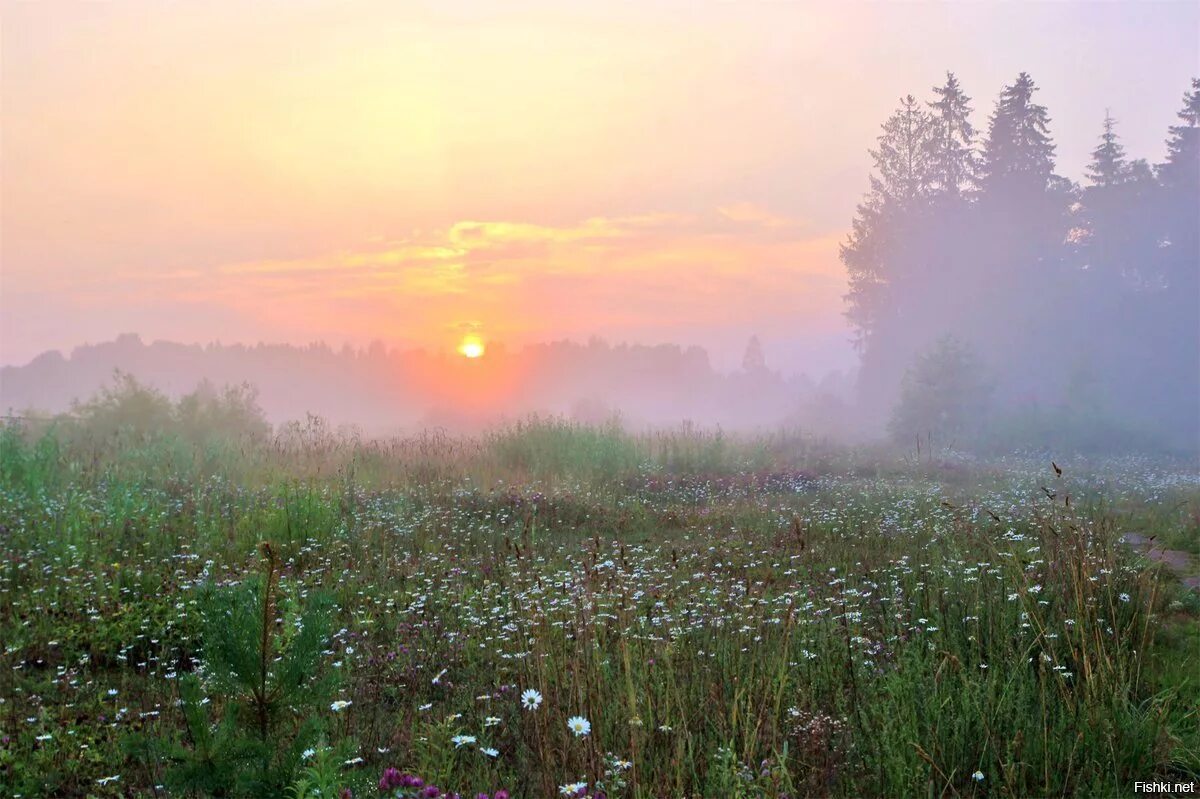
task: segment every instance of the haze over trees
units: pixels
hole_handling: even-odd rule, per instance
[[[946,361],[944,336],[952,336],[978,363],[993,388],[991,429],[1035,441],[1053,429],[1070,428],[1099,447],[1135,436],[1150,436],[1184,449],[1196,448],[1200,419],[1200,81],[1193,80],[1176,123],[1168,132],[1166,161],[1153,166],[1124,152],[1115,116],[1105,116],[1083,186],[1057,175],[1050,110],[1037,102],[1037,85],[1024,71],[999,94],[983,128],[974,126],[973,102],[951,72],[924,102],[907,95],[884,125],[872,157],[875,170],[840,255],[848,271],[847,317],[853,325],[861,357],[860,394],[865,410],[879,420],[887,417],[901,395],[905,401],[892,417],[892,433],[902,442],[920,433],[953,436],[954,429],[913,429],[922,424],[912,414],[918,385],[928,385],[931,362]]]
[[[820,380],[777,372],[757,335],[746,344],[740,370],[721,373],[699,347],[552,342],[510,351],[496,344],[478,361],[376,344],[364,349],[328,346],[143,344],[135,335],[77,349],[68,358],[51,351],[25,366],[0,369],[0,408],[63,412],[109,383],[115,368],[175,399],[210,380],[189,402],[195,415],[213,412],[216,386],[253,384],[265,415],[273,424],[317,414],[376,433],[417,426],[475,427],[532,413],[560,414],[591,424],[619,416],[632,425],[667,425],[689,420],[738,430],[797,424],[823,436],[867,438],[890,434],[897,444],[978,449],[1157,450],[1194,453],[1200,445],[1200,81],[1194,79],[1166,136],[1166,159],[1153,165],[1122,145],[1118,108],[1098,119],[1094,146],[1081,185],[1057,174],[1052,111],[1039,102],[1035,80],[1023,71],[996,96],[986,117],[952,72],[924,97],[903,96],[869,153],[874,169],[840,254],[847,273],[846,310],[861,360],[857,376],[835,373]]]
[[[254,401],[274,425],[318,414],[335,426],[351,424],[370,436],[424,427],[471,429],[536,413],[562,415],[581,422],[604,423],[619,415],[630,427],[675,425],[685,420],[733,429],[757,429],[779,424],[812,427],[840,436],[850,432],[849,407],[853,397],[853,376],[836,372],[815,380],[803,375],[784,375],[772,366],[766,349],[755,337],[749,342],[743,367],[727,374],[714,368],[703,348],[610,344],[597,338],[583,344],[564,341],[533,345],[512,351],[493,345],[482,359],[390,348],[378,341],[367,348],[277,345],[186,345],[158,340],[148,344],[128,333],[111,342],[78,347],[67,356],[49,351],[25,366],[0,368],[0,408],[15,414],[39,416],[120,405],[149,420],[165,418],[168,400],[182,400],[179,411],[197,419],[232,413],[246,404],[245,383],[255,387]],[[128,405],[113,400],[127,396]]]

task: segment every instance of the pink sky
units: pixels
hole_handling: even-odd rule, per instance
[[[848,4],[604,3],[137,3],[4,5],[0,363],[22,363],[40,352],[136,331],[146,339],[366,343],[372,339],[450,349],[467,329],[510,344],[566,337],[702,344],[721,366],[734,363],[751,332],[763,337],[773,366],[816,373],[853,362],[841,311],[844,278],[836,256],[870,168],[866,151],[900,94],[927,94],[953,68],[973,99],[981,127],[995,95],[1019,70],[1031,71],[1051,112],[1061,172],[1077,179],[1109,107],[1131,154],[1157,160],[1188,78],[1200,71],[1196,4]]]

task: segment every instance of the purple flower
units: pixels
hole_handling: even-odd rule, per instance
[[[384,772],[379,782],[380,791],[385,792],[401,786],[404,780],[407,775],[402,775],[400,771],[393,767],[389,767]]]

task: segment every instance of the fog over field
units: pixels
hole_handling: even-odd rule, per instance
[[[850,799],[1183,796],[1200,792],[1200,7],[1187,2],[801,2],[534,0],[0,3],[0,708],[0,797],[287,799]]]

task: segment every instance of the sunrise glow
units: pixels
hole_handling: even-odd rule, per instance
[[[469,359],[475,359],[479,358],[485,354],[485,346],[483,341],[477,335],[469,335],[464,337],[457,349],[460,354]]]

